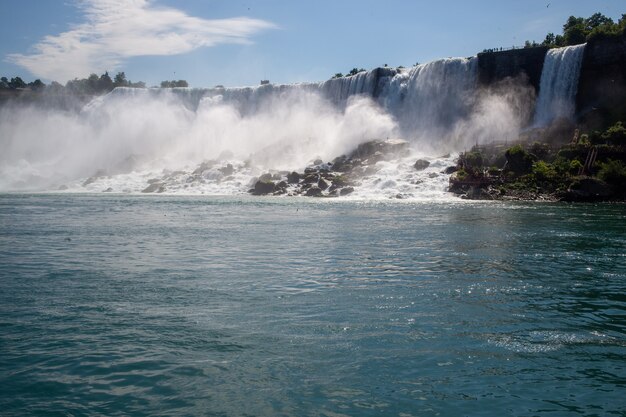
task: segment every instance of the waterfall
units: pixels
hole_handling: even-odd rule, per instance
[[[419,135],[425,132],[439,134],[453,127],[456,122],[462,119],[468,114],[476,88],[477,78],[477,58],[447,58],[414,67],[407,71],[401,72],[392,79],[383,99],[384,106],[396,117],[404,134],[411,136]]]
[[[117,88],[107,96],[95,100],[86,107],[88,109],[100,106],[106,102],[118,98],[144,96],[166,100],[178,100],[190,111],[197,111],[201,101],[229,104],[236,108],[242,116],[253,115],[260,111],[271,107],[271,103],[283,99],[289,94],[308,93],[316,93],[337,107],[343,108],[351,97],[359,95],[369,97],[375,101],[397,121],[401,134],[410,139],[425,133],[441,135],[469,112],[477,78],[477,58],[447,58],[416,66],[409,69],[378,68],[349,76],[336,78],[318,83],[284,84],[268,84],[251,87],[237,87],[145,89]]]
[[[542,71],[538,98],[536,105],[534,121],[534,126],[545,126],[557,118],[573,118],[575,110],[575,100],[578,86],[578,82],[585,44],[549,50],[545,57]]]

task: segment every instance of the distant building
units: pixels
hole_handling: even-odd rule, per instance
[[[271,82],[268,80],[261,80],[260,84],[263,85],[269,84]]]

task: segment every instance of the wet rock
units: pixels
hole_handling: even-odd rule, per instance
[[[429,167],[430,163],[429,161],[422,159],[420,159],[415,162],[414,167],[417,171],[421,171]]]
[[[360,144],[355,151],[351,154],[350,158],[358,158],[367,159],[373,156],[377,151],[386,156],[398,156],[403,155],[409,150],[409,142],[399,139],[392,139],[383,141],[377,140],[370,141]]]
[[[273,193],[275,189],[275,185],[273,181],[269,180],[258,180],[255,184],[252,193],[255,195],[264,195],[268,194]]]
[[[335,158],[332,162],[332,166],[334,171],[339,172],[346,172],[352,169],[353,165],[352,164],[347,158],[344,154],[342,156]]]
[[[576,180],[571,184],[565,195],[564,200],[573,202],[577,201],[581,202],[588,201],[600,201],[608,199],[612,196],[612,192],[608,184],[601,180],[596,178],[584,177]]]
[[[308,184],[313,183],[315,183],[319,181],[319,175],[315,173],[311,174],[309,174],[304,177],[303,181]]]
[[[350,194],[354,192],[354,188],[352,187],[345,187],[341,189],[340,188],[339,195],[341,196],[345,196]]]
[[[320,178],[317,184],[318,186],[321,190],[326,190],[329,186],[329,185],[324,179]]]
[[[97,177],[92,177],[94,176],[87,178],[82,184],[83,187],[89,185],[93,183],[97,180]]]
[[[450,166],[444,169],[443,173],[448,175],[452,174],[457,171],[458,171],[458,167],[456,166]]]
[[[363,163],[366,165],[371,165],[381,161],[385,159],[385,154],[384,154],[380,151],[376,151],[373,155],[369,156]]]
[[[111,192],[113,191],[112,187],[108,187],[107,189],[103,190],[103,192]]]
[[[435,172],[432,172],[428,174],[428,177],[431,178],[435,178],[439,176],[439,174]]]
[[[315,166],[323,164],[323,161],[320,159],[316,159],[313,163],[313,165],[317,165]]]
[[[289,184],[296,184],[300,182],[301,176],[300,174],[294,171],[287,175],[287,180]]]
[[[264,182],[268,182],[272,180],[272,178],[273,178],[271,173],[264,173],[266,174],[262,174],[258,179],[258,181]]]
[[[307,196],[311,196],[318,197],[322,195],[322,191],[319,187],[315,186],[313,186],[306,191],[305,195]]]
[[[205,171],[210,169],[214,166],[215,162],[216,161],[203,161],[193,172],[194,175],[199,175],[203,173]]]
[[[154,182],[150,183],[148,187],[147,187],[140,192],[145,193],[152,193],[156,192],[157,193],[161,193],[165,191],[166,189],[164,184],[160,182]]]
[[[477,200],[493,200],[493,198],[486,190],[481,187],[470,186],[465,195],[464,195],[460,197],[464,199]]]
[[[226,166],[219,169],[220,172],[225,176],[229,176],[233,174],[234,172],[234,168],[232,164],[227,164]]]
[[[101,177],[107,176],[106,175],[106,171],[100,169],[98,170],[97,170],[95,174],[88,178],[83,182],[82,186],[86,186],[95,182],[95,181]]]

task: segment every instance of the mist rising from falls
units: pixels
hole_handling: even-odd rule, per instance
[[[524,109],[532,108],[527,86],[507,85],[502,88],[480,88],[477,84],[477,58],[455,58],[436,61],[407,69],[380,68],[322,82],[234,88],[116,89],[109,94],[95,99],[78,114],[34,107],[0,107],[0,190],[53,190],[59,187],[73,191],[140,192],[149,184],[162,183],[168,192],[227,194],[247,192],[254,178],[266,172],[302,170],[315,159],[330,161],[337,156],[350,153],[359,144],[373,139],[404,138],[412,144],[410,155],[396,161],[381,161],[376,175],[363,179],[364,187],[379,195],[414,195],[428,190],[427,196],[446,194],[447,177],[440,172],[454,161],[454,156],[442,158],[436,156],[464,149],[476,143],[512,138],[525,122]],[[416,158],[428,158],[432,166],[417,174],[413,167]],[[355,195],[368,196],[368,191],[356,190]]]
[[[552,121],[558,118],[572,119],[575,111],[575,99],[577,91],[581,65],[584,52],[585,44],[548,50],[546,54],[542,71],[534,121],[534,126],[546,126]]]

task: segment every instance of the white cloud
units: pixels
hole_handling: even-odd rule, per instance
[[[59,35],[48,35],[33,46],[33,54],[9,54],[7,60],[23,67],[36,76],[46,79],[64,82],[77,76],[117,69],[127,57],[151,55],[170,55],[183,54],[202,47],[208,47],[225,43],[248,43],[251,36],[259,31],[275,27],[271,22],[243,17],[211,20],[190,16],[177,9],[154,6],[150,0],[85,0],[78,4],[85,14],[86,21]]]

